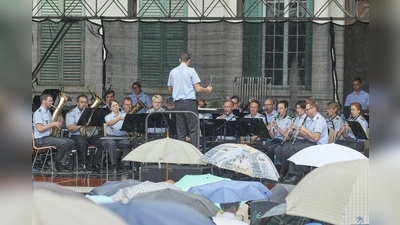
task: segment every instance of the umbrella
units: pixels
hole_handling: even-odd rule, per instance
[[[133,180],[131,179],[127,179],[129,180],[117,181],[107,181],[103,184],[99,186],[92,189],[88,194],[89,195],[100,195],[111,196],[113,195],[121,189],[121,188],[133,186],[142,183],[139,181]]]
[[[191,187],[205,184],[223,180],[230,180],[229,178],[225,178],[217,176],[210,174],[203,174],[199,175],[186,175],[174,184],[176,186],[184,191],[186,191]]]
[[[123,199],[130,199],[136,195],[142,193],[150,192],[155,191],[166,189],[171,189],[180,190],[180,189],[172,184],[165,182],[159,182],[155,183],[150,181],[146,181],[137,185],[120,189],[118,192],[111,196],[111,199],[115,201],[120,201]]]
[[[141,145],[132,151],[126,156],[124,157],[123,161],[132,161],[154,163],[159,163],[159,167],[161,168],[160,163],[167,163],[166,170],[166,180],[168,180],[168,163],[183,164],[201,164],[205,165],[206,163],[199,159],[203,154],[195,147],[190,143],[170,138],[169,137],[152,141],[151,141]]]
[[[85,196],[77,192],[66,188],[58,184],[49,182],[41,182],[33,181],[32,184],[32,188],[34,191],[37,190],[45,190],[50,191],[54,193],[59,195],[63,195],[67,197],[75,197],[80,198],[83,200],[88,200]]]
[[[300,225],[307,224],[311,222],[315,222],[315,220],[313,219],[302,217],[287,215],[286,213],[287,205],[286,203],[282,203],[272,208],[259,218],[261,219],[259,224],[262,225],[274,225],[289,224],[293,224]],[[325,223],[317,221],[321,224],[325,224]]]
[[[259,182],[255,181],[248,181],[226,180],[211,183],[192,187],[187,191],[192,193],[201,194],[205,196],[215,203],[228,203],[244,201],[248,200],[252,200],[269,199],[272,193],[264,185]]]
[[[314,145],[303,149],[292,156],[288,160],[298,165],[302,165],[318,167],[331,163],[360,159],[366,159],[365,155],[364,155],[359,152],[355,150],[345,146],[332,143],[333,144]]]
[[[203,195],[195,194],[184,191],[169,189],[163,189],[165,190],[151,191],[153,192],[142,193],[137,195],[132,199],[139,200],[153,200],[173,202],[180,203],[188,205],[204,215],[208,217],[214,216],[220,211],[216,205]]]
[[[122,217],[125,221],[131,225],[175,225],[179,224],[202,225],[215,225],[210,218],[206,217],[195,210],[182,204],[167,202],[145,201],[131,200],[126,204],[122,202],[117,202],[109,204],[101,205],[106,207]]]
[[[83,224],[110,225],[108,224],[119,225],[126,225],[127,223],[117,215],[101,206],[94,203],[87,199],[74,197],[63,194],[58,194],[53,191],[42,189],[34,189],[32,198],[33,202],[32,213],[32,224],[37,225],[55,224],[60,225]]]
[[[271,202],[275,202],[279,204],[284,203],[286,203],[285,197],[292,191],[295,186],[296,185],[277,183],[271,190],[270,188],[271,193],[272,191]]]
[[[369,218],[368,190],[369,184],[369,159],[360,159],[357,160],[333,163],[317,168],[304,177],[289,194],[286,198],[287,206],[287,214],[305,217],[312,218],[334,224],[356,224],[360,223],[369,224]]]
[[[218,167],[234,171],[240,173],[248,175],[252,177],[263,178],[275,181],[278,181],[279,174],[274,165],[267,155],[260,151],[247,145],[227,143],[228,144],[221,144],[211,149],[201,157],[201,159]]]

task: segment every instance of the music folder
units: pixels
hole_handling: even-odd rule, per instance
[[[78,121],[77,120],[77,125],[86,125],[86,124],[89,120],[90,119],[88,126],[102,126],[105,122],[104,117],[111,112],[110,109],[106,108],[95,108],[97,109],[91,108],[85,108],[82,113]]]
[[[242,129],[242,133],[243,132],[241,136],[246,136],[248,135],[253,136],[255,135],[260,137],[261,138],[266,138],[271,139],[270,133],[269,133],[267,128],[262,119],[258,118],[239,118],[239,121],[243,124],[241,125]]]
[[[349,121],[347,122],[353,133],[357,140],[358,139],[362,139],[369,140],[369,138],[366,132],[361,124],[357,121]]]
[[[145,121],[146,117],[148,114],[146,113],[144,114],[126,114],[124,120],[123,125],[122,123],[121,131],[133,132],[134,131],[141,133],[145,133]]]
[[[240,123],[237,121],[227,121],[224,119],[214,119],[214,127],[215,127],[213,136],[214,135],[233,136],[239,136]]]

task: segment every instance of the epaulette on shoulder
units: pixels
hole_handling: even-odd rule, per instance
[[[336,120],[339,120],[339,117],[336,117]]]
[[[359,119],[364,120],[366,119],[362,117]]]
[[[42,111],[39,107],[38,112],[42,112]]]
[[[73,112],[74,109],[71,109],[68,113],[68,114]]]

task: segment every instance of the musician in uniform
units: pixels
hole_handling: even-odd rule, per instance
[[[326,122],[322,116],[318,111],[320,106],[316,100],[308,99],[306,106],[306,112],[308,116],[311,120],[310,121],[309,129],[303,126],[300,126],[297,131],[300,136],[304,137],[304,143],[300,145],[291,147],[286,154],[286,160],[296,153],[307,147],[314,145],[327,144],[328,142],[328,131]],[[309,166],[304,166],[296,165],[292,162],[289,162],[289,168],[288,173],[292,175],[292,176],[284,180],[284,183],[296,183],[310,170]]]
[[[40,96],[41,106],[37,109],[33,115],[33,124],[35,143],[38,146],[55,146],[57,149],[57,153],[55,159],[53,163],[52,168],[55,172],[69,172],[65,167],[70,153],[75,146],[75,142],[69,138],[59,137],[51,137],[51,128],[61,129],[63,124],[63,120],[61,116],[61,121],[52,121],[52,115],[49,110],[52,105],[53,101],[52,96],[45,93]]]
[[[352,84],[354,91],[348,95],[347,95],[344,106],[351,106],[352,103],[357,102],[361,104],[363,110],[368,110],[369,108],[369,94],[363,90],[361,89],[362,85],[362,80],[359,78],[355,78],[352,80]]]
[[[123,112],[126,112],[124,113],[129,114],[131,112],[133,105],[132,99],[129,97],[125,97],[123,100],[123,106],[122,104]]]
[[[271,123],[274,118],[278,115],[277,110],[276,112],[275,107],[274,100],[271,98],[266,98],[264,101],[264,106],[266,117],[267,124]]]
[[[103,105],[103,108],[110,108],[110,101],[115,100],[115,92],[112,90],[110,89],[106,91],[106,95],[105,99],[106,103],[107,104]]]
[[[127,137],[127,132],[120,130],[122,126],[126,113],[119,111],[119,103],[115,100],[110,101],[111,107],[111,113],[105,116],[106,128],[106,134],[109,139],[103,140],[103,147],[107,149],[110,159],[112,167],[112,174],[118,174],[117,163],[117,147],[122,149],[123,154],[123,158],[129,153],[130,149],[130,143],[129,139],[120,139],[120,137]],[[125,165],[123,170],[126,170]],[[115,137],[115,139],[112,138]]]
[[[245,115],[244,118],[257,118],[262,120],[265,125],[266,123],[266,117],[259,113],[258,112],[260,108],[260,104],[259,101],[255,100],[252,100],[249,106],[250,110],[250,114]],[[252,136],[244,136],[240,137],[240,143],[243,144],[254,144],[254,147],[258,149],[261,145],[261,139],[256,135]]]
[[[128,98],[129,96],[132,100],[132,105],[136,105],[139,99],[146,107],[139,110],[135,113],[144,113],[152,107],[152,102],[149,96],[142,91],[141,87],[142,87],[140,83],[138,82],[134,82],[132,85],[133,93],[127,96]]]
[[[287,115],[287,112],[289,104],[287,100],[283,100],[278,102],[278,110],[277,115],[271,122],[268,126],[268,129],[270,134],[272,138],[271,142],[267,143],[265,146],[266,151],[268,155],[272,162],[274,162],[275,148],[281,144],[282,143],[286,133],[287,129],[290,127],[292,118],[291,117]]]
[[[340,107],[339,103],[332,101],[327,104],[327,117],[325,118],[327,125],[328,129],[334,131],[339,131],[342,127],[343,129],[344,121],[338,114],[339,113]],[[339,137],[339,140],[344,140],[343,136]]]
[[[199,113],[199,119],[212,119],[212,114],[210,113]],[[207,102],[203,99],[199,99],[198,102],[198,108],[205,108],[207,106]]]
[[[81,125],[76,124],[81,116],[84,109],[88,107],[88,98],[85,94],[77,95],[77,100],[76,107],[68,112],[66,116],[66,127],[69,132],[70,138],[75,141],[75,144],[77,148],[78,154],[78,165],[82,167],[85,171],[87,167],[86,162],[86,157],[89,144],[93,144],[97,148],[95,152],[94,152],[92,168],[94,172],[100,172],[101,159],[102,155],[102,143],[101,136],[99,135],[97,130],[94,131],[93,136],[89,137],[85,137],[81,135],[80,131]],[[87,136],[91,130],[86,130],[86,134]]]
[[[225,100],[223,105],[224,107],[224,113],[216,118],[217,119],[222,119],[228,121],[236,121],[236,117],[232,112],[234,107],[234,103],[230,100]],[[221,127],[219,132],[221,135],[222,136],[218,136],[218,138],[221,142],[225,142],[236,143],[236,136],[226,136],[222,135],[224,133],[224,129],[226,129],[225,127]]]
[[[309,127],[309,123],[306,121],[310,121],[305,111],[306,105],[306,101],[302,100],[295,102],[296,107],[296,111],[298,115],[295,118],[294,122],[289,127],[290,131],[287,138],[290,141],[286,141],[275,147],[274,152],[276,156],[277,159],[281,162],[281,166],[280,171],[281,181],[283,181],[283,179],[287,174],[289,166],[288,162],[286,158],[286,154],[292,145],[294,146],[299,145],[304,142],[304,137],[302,137],[298,135],[296,135],[296,132],[301,125],[306,126],[304,127]],[[293,142],[293,139],[295,139],[298,141]]]
[[[344,145],[358,151],[364,151],[364,139],[356,139],[356,138],[350,127],[349,127],[347,123],[344,126],[344,131],[340,134],[346,139],[344,140],[340,140],[335,143],[339,144]],[[360,123],[364,130],[365,131],[368,127],[368,123],[363,116],[363,113],[361,104],[357,102],[356,102],[351,105],[350,110],[351,108],[351,116],[349,120],[347,121],[356,121]]]
[[[166,128],[154,127],[149,126],[148,129],[148,135],[149,133],[148,140],[150,141],[166,137]],[[162,96],[158,95],[154,95],[153,97],[152,95],[152,108],[148,110],[147,111],[146,113],[158,112],[165,111],[163,107],[162,109]],[[151,116],[152,115],[148,116],[151,117]]]

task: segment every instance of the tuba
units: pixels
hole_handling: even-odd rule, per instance
[[[96,130],[96,126],[88,128],[86,125],[82,125],[80,128],[80,132],[81,136],[86,137],[84,138],[89,138],[93,135]],[[90,108],[97,108],[101,105],[102,105],[106,104],[104,100],[96,94],[95,95],[95,101],[91,104]],[[88,131],[91,133],[87,134],[87,132]],[[89,120],[90,122],[90,117]]]
[[[62,118],[62,117],[61,113],[62,109],[66,103],[66,102],[71,101],[72,101],[70,97],[64,93],[60,92],[58,96],[59,97],[59,101],[56,107],[52,105],[55,109],[52,116],[51,122],[60,122]],[[61,129],[57,128],[51,128],[50,132],[52,137],[59,137]]]
[[[146,107],[144,103],[139,99],[138,98],[137,102],[130,112],[129,114],[134,114],[141,109]]]

